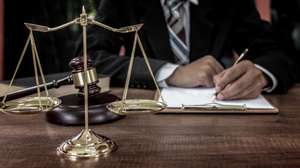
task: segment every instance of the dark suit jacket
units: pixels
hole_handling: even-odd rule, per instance
[[[247,47],[250,51],[246,59],[252,60],[256,64],[261,65],[275,75],[278,80],[278,90],[283,91],[290,87],[293,82],[295,77],[294,72],[295,66],[292,60],[285,55],[274,41],[268,25],[266,27],[260,19],[253,0],[228,0],[224,1],[216,0],[199,0],[199,5],[190,4],[191,28],[190,42],[191,40],[190,60],[194,61],[210,53],[218,60],[234,50],[240,53]],[[159,0],[101,0],[97,13],[96,20],[114,27],[119,27],[141,23],[145,23],[140,32],[141,38],[145,48],[146,52],[150,58],[150,63],[155,74],[163,64],[170,62],[175,63],[175,57],[172,52],[169,43],[168,33],[162,8]],[[115,86],[124,84],[128,66],[133,40],[133,34],[117,34],[91,26],[88,30],[88,52],[96,64],[98,72],[101,73],[112,75],[112,82]],[[131,86],[138,87],[153,87],[153,83],[143,59],[137,51],[138,56],[135,60],[134,72],[132,78]],[[121,45],[126,47],[126,57],[121,57],[118,55]],[[78,46],[77,54],[79,54],[81,49],[81,41]]]

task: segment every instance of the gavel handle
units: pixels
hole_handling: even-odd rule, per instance
[[[59,88],[61,86],[69,84],[73,83],[72,82],[72,75],[70,75],[58,80],[54,80],[51,82],[44,84],[23,89],[12,92],[7,94],[6,101],[17,99],[19,98],[33,94],[37,92],[37,88],[40,88],[41,91],[44,91],[46,86],[48,88],[46,89]],[[5,96],[1,96],[0,99],[1,102]]]

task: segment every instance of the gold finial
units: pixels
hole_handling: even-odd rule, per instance
[[[82,6],[82,13],[80,15],[80,24],[83,26],[87,26],[88,22],[88,17],[86,13],[86,11],[84,6]]]
[[[84,5],[82,7],[82,13],[85,14],[86,12]]]

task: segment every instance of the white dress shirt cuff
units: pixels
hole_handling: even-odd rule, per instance
[[[196,5],[200,4],[199,3],[199,1],[197,0],[190,0],[190,2]]]
[[[277,87],[278,83],[277,79],[276,78],[271,72],[259,65],[255,64],[255,66],[259,69],[266,75],[271,79],[272,83],[270,87],[264,89],[263,91],[265,91],[269,93],[271,92]]]
[[[180,65],[169,63],[167,63],[161,67],[158,71],[156,75],[156,80],[159,86],[159,87],[163,88],[168,87],[168,84],[166,83],[166,79],[168,79]]]

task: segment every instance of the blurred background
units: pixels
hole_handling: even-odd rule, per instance
[[[64,23],[70,21],[79,16],[83,3],[90,14],[95,14],[99,0],[28,0],[24,1],[12,0],[1,0],[3,12],[2,14],[3,20],[2,25],[4,36],[2,36],[2,46],[3,44],[2,58],[3,62],[0,66],[2,73],[2,79],[9,79],[11,78],[19,58],[28,36],[28,30],[24,27],[24,22],[34,23],[53,27]],[[43,68],[45,74],[55,73],[69,71],[68,63],[74,56],[74,51],[75,43],[81,32],[80,26],[72,26],[70,27],[56,32],[46,33],[36,33],[34,34]],[[30,47],[25,56],[19,71],[17,77],[26,77],[34,75],[32,64],[31,50]]]
[[[28,35],[28,31],[24,26],[24,22],[46,25],[53,27],[78,17],[81,11],[81,6],[84,4],[90,14],[95,14],[95,12],[100,0],[28,0],[24,1],[16,0],[0,0],[0,79],[10,79],[15,68],[20,55]],[[263,20],[272,22],[278,40],[289,53],[299,58],[300,58],[300,0],[290,0],[286,1],[280,0],[256,0],[257,6]],[[39,33],[35,33],[36,41],[39,53],[45,74],[55,73],[69,71],[68,62],[74,57],[74,53],[75,42],[81,32],[79,26],[73,26],[64,30],[47,34]],[[20,71],[18,73],[18,77],[24,77],[33,76],[32,59],[29,54],[31,54],[29,49],[26,55]]]

